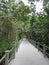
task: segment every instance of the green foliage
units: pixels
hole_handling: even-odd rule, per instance
[[[30,28],[29,28],[29,32],[28,32],[29,34],[27,35],[30,36],[30,38],[40,42],[41,44],[46,44],[47,46],[49,46],[49,3],[48,3],[48,0],[44,0],[45,3],[43,3],[44,5],[43,8],[44,8],[44,11],[43,12],[37,13],[33,11],[33,10],[36,10],[34,9],[32,10],[32,16],[31,16],[31,20],[30,20]],[[31,7],[33,7],[34,4]],[[32,1],[33,2],[33,1]],[[32,4],[32,3],[31,3]],[[30,33],[29,33],[30,32]]]
[[[20,38],[21,40],[22,37],[26,37],[26,35],[30,36],[30,38],[40,42],[42,44],[44,44],[49,45],[49,4],[45,5],[44,6],[44,11],[39,13],[36,13],[35,8],[35,7],[34,3],[31,3],[31,7],[30,7],[26,5],[21,1],[17,4],[12,3],[12,1],[9,2],[1,2],[0,7],[0,51],[5,51],[6,49],[10,49],[13,45],[13,41],[18,40]],[[3,3],[3,6],[1,6],[2,4]]]
[[[46,5],[49,1],[49,0],[44,0],[44,5]]]
[[[13,43],[12,45],[7,39],[3,39],[5,40],[0,41],[0,52],[4,52],[5,50],[9,50],[13,47]]]
[[[31,10],[30,7],[25,5],[21,0],[18,4],[15,5],[14,3],[12,3],[12,1],[10,1],[10,3],[9,2],[3,2],[3,0],[0,5],[2,5],[2,6],[0,6],[0,51],[3,51],[4,52],[5,50],[7,50],[7,49],[11,49],[11,47],[13,47],[13,41],[15,41],[19,39],[19,37],[22,37],[24,35],[23,33],[25,32],[25,28],[27,30],[29,26],[28,26],[29,24],[28,24],[29,22],[28,21],[29,20],[29,15],[28,14],[31,12]],[[20,32],[19,32],[19,29],[20,29]],[[2,3],[4,4],[2,5]],[[12,3],[12,4],[11,4]],[[27,27],[27,28],[26,27]],[[24,31],[24,32],[23,31]],[[22,33],[22,34],[21,34]]]
[[[11,3],[7,4],[9,3],[5,2],[2,1],[0,5],[1,5],[0,8],[0,52],[5,52],[3,51],[8,50],[12,48],[14,44],[13,41],[16,41],[16,35],[15,31],[16,33],[14,26],[13,21],[12,23],[13,19],[11,16],[12,15],[10,10],[9,6],[12,7],[8,4],[12,4]]]

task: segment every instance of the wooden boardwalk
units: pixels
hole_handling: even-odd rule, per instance
[[[43,55],[40,51],[37,51],[39,50],[32,45],[25,39],[23,40],[22,40],[18,43],[21,43],[18,49],[18,52],[16,52],[15,57],[16,58],[12,60],[9,65],[49,65],[49,59]]]

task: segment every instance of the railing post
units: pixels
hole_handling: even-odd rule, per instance
[[[46,54],[46,48],[44,43],[43,48],[44,57]]]
[[[36,43],[35,41],[34,46],[37,47],[37,44],[36,46],[37,42]]]
[[[39,42],[37,42],[37,47],[39,51]]]
[[[36,47],[36,43],[38,42],[33,41],[34,46]]]
[[[6,56],[5,61],[5,65],[8,65],[9,63],[9,50],[6,50],[5,52]]]
[[[12,59],[16,58],[15,57],[15,46],[13,49],[14,53],[13,51],[13,55]]]
[[[12,54],[9,60],[11,61],[12,60],[15,58],[15,45],[12,50]]]

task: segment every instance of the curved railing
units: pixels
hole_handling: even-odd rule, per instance
[[[5,61],[6,55],[5,53],[4,55],[0,60],[0,65],[5,65]]]
[[[15,58],[15,47],[14,47],[10,50],[6,50],[5,54],[3,56],[0,60],[0,65],[8,65],[9,64],[11,60]]]
[[[40,44],[40,43],[30,39],[29,41],[37,48],[39,49],[37,50],[40,50],[45,56],[49,57],[49,47],[44,44]]]

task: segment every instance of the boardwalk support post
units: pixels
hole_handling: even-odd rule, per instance
[[[9,50],[5,51],[6,56],[5,61],[5,65],[8,65],[9,63]]]
[[[43,49],[44,57],[46,55],[46,51],[45,44],[43,45]]]

